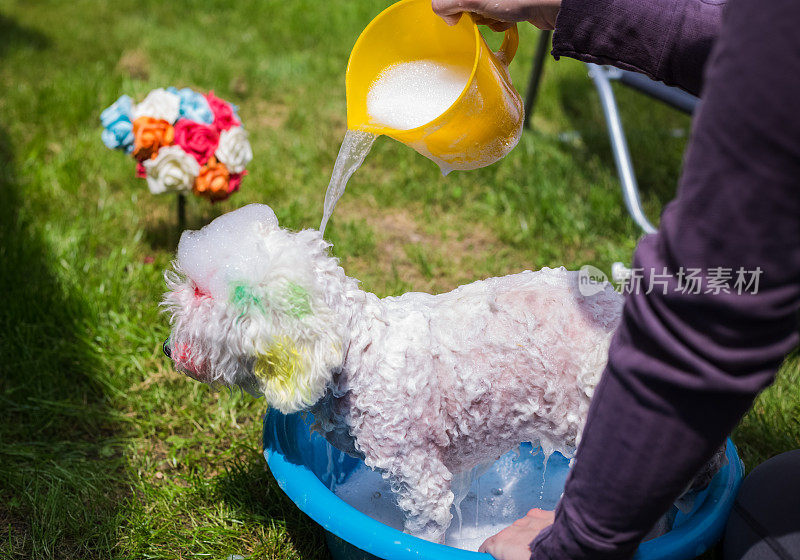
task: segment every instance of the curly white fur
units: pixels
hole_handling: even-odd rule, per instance
[[[347,277],[317,230],[294,233],[280,228],[271,209],[262,205],[251,205],[219,218],[199,232],[183,233],[174,272],[166,273],[169,290],[163,302],[171,314],[172,332],[169,345],[176,366],[200,381],[239,386],[267,398],[268,403],[285,413],[312,410],[317,428],[333,445],[364,460],[387,476],[406,516],[405,530],[439,542],[451,520],[453,476],[496,458],[526,440],[570,456],[578,441],[593,391],[606,364],[608,344],[621,316],[622,297],[609,286],[592,297],[578,291],[578,272],[546,268],[472,283],[442,295],[412,293],[381,299],[358,288],[357,280]]]

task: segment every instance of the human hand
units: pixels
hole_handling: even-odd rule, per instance
[[[510,526],[489,538],[481,545],[478,551],[488,553],[498,560],[529,560],[531,556],[530,544],[541,531],[553,523],[555,512],[543,510],[537,508],[529,511],[525,517],[516,521]]]
[[[554,29],[556,20],[562,0],[432,0],[432,9],[450,25],[457,24],[463,12],[471,12],[475,17],[476,23],[486,25],[496,31],[505,31],[518,22],[527,21],[541,29],[550,30]]]

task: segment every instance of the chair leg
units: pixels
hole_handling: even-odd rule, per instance
[[[588,62],[589,76],[593,81],[598,92],[606,121],[617,170],[620,179],[624,200],[629,214],[637,224],[646,234],[653,233],[657,231],[647,218],[641,205],[640,195],[631,159],[619,114],[609,79],[604,68]]]
[[[529,128],[530,124],[530,120],[535,102],[537,97],[543,71],[548,48],[549,47],[552,31],[541,31],[535,52],[533,65],[530,76],[524,106],[524,127]]]

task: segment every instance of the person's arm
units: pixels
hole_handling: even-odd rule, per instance
[[[533,559],[605,559],[630,558],[640,541],[747,410],[756,394],[771,382],[785,355],[797,344],[797,313],[800,300],[800,111],[796,110],[800,91],[800,4],[795,0],[732,0],[727,8],[720,36],[708,65],[703,100],[693,128],[677,199],[663,212],[659,233],[643,238],[636,251],[633,267],[644,268],[643,288],[655,274],[700,268],[706,292],[711,268],[761,270],[757,294],[681,294],[674,278],[663,296],[660,286],[649,294],[635,293],[626,298],[622,322],[611,346],[608,367],[594,395],[582,441],[553,525],[543,531],[531,546]]]
[[[678,86],[696,95],[700,93],[704,66],[719,31],[724,0],[563,0],[556,20],[552,53],[556,59],[565,56],[583,61],[609,65],[643,73],[668,84]]]
[[[456,23],[463,11],[474,13],[477,21],[498,30],[506,29],[515,22],[528,21],[543,29],[555,29],[552,53],[556,59],[565,56],[588,62],[611,65],[644,73],[667,84],[679,86],[694,94],[700,94],[703,68],[718,32],[725,0],[443,0],[432,0],[432,8],[450,24]]]

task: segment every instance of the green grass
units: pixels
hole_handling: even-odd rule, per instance
[[[270,203],[285,227],[315,227],[319,222],[324,191],[345,128],[344,72],[349,51],[362,27],[388,2],[368,1],[112,2],[0,1],[0,395],[0,555],[5,558],[223,558],[236,553],[253,558],[324,558],[322,533],[285,498],[266,470],[259,445],[264,402],[199,385],[173,372],[159,348],[169,329],[158,305],[177,239],[172,198],[153,198],[133,175],[133,161],[100,143],[99,112],[124,92],[140,100],[153,87],[172,85],[209,89],[239,105],[256,154],[240,194],[216,207],[199,200],[188,201],[189,227],[197,228],[219,214],[253,201]],[[380,138],[362,169],[355,176],[330,225],[329,236],[348,273],[381,296],[412,290],[443,291],[479,278],[546,266],[594,264],[608,271],[611,261],[628,261],[638,234],[623,208],[599,105],[582,64],[566,60],[548,65],[533,128],[505,160],[484,170],[441,177],[433,164],[396,142]],[[655,216],[674,193],[689,119],[622,90],[620,99],[648,215]],[[792,360],[737,430],[736,440],[748,465],[800,444],[797,360]],[[512,72],[516,84],[524,90],[536,33],[526,26]]]

